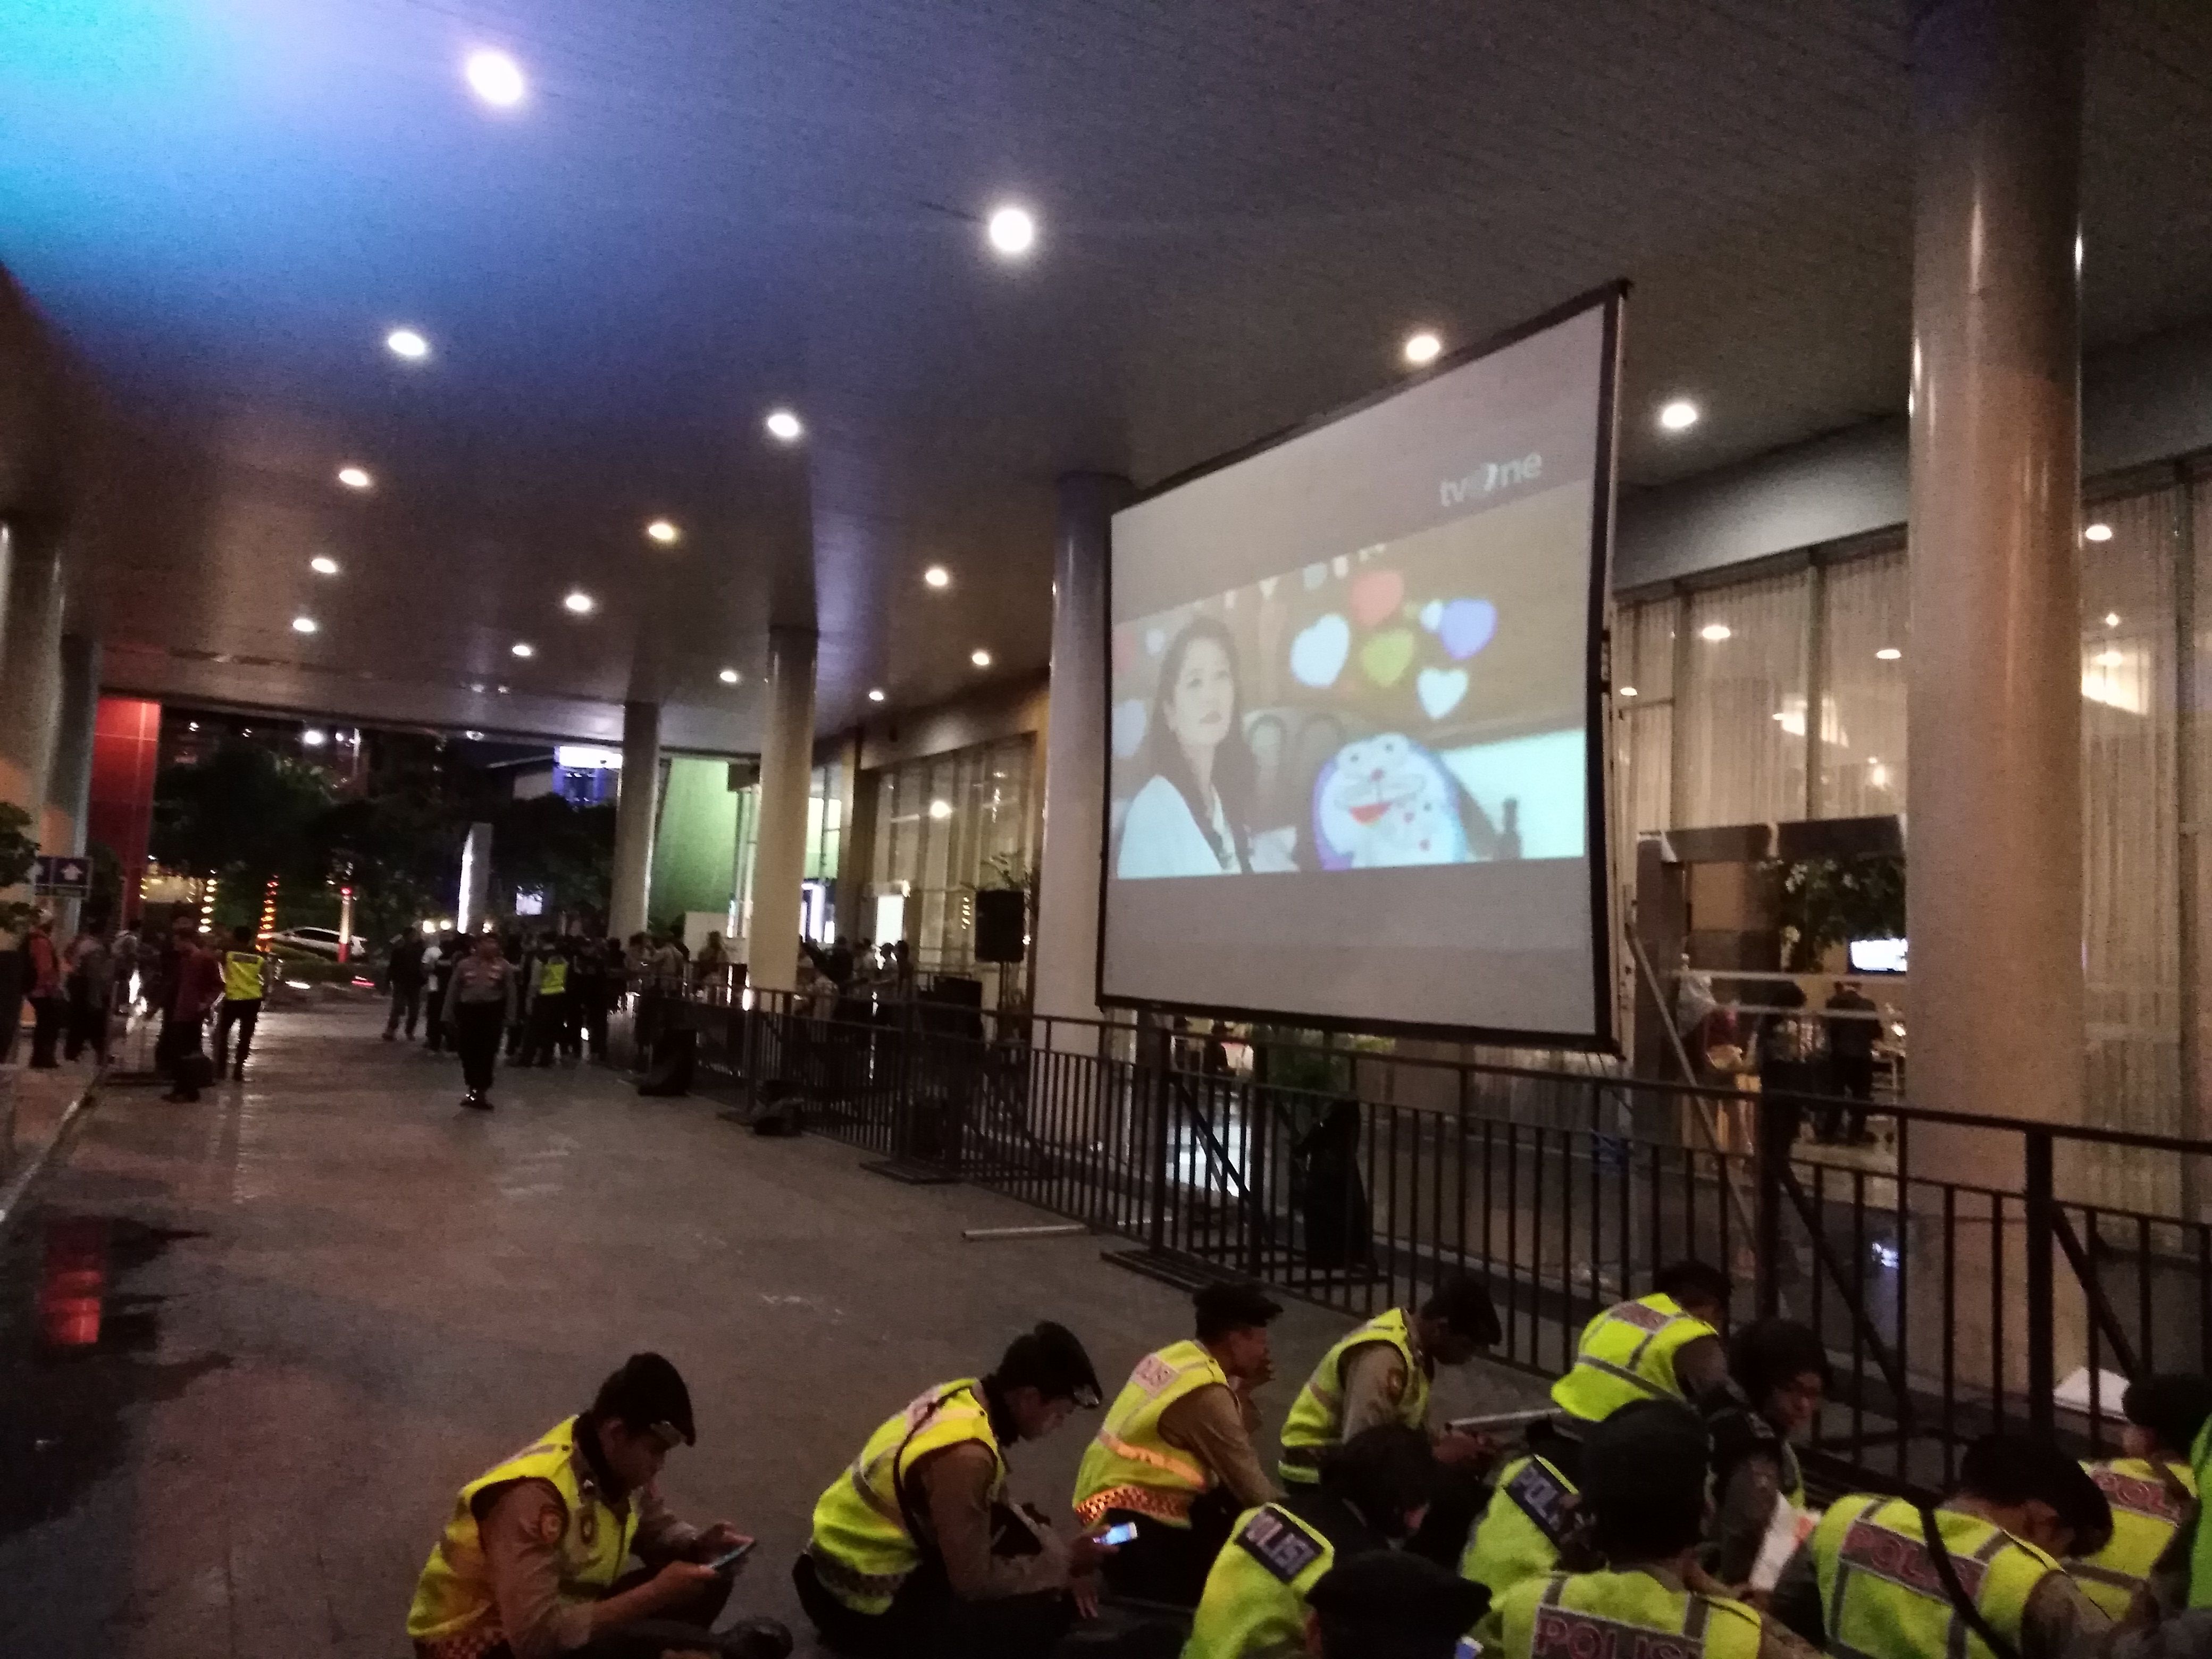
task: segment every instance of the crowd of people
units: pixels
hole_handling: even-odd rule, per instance
[[[2149,1659],[2212,1653],[2212,1529],[2197,1526],[2197,1485],[2212,1455],[2212,1383],[2194,1375],[2144,1377],[2127,1391],[2122,1455],[2081,1464],[2047,1441],[1997,1433],[1966,1447],[1950,1490],[1931,1502],[1882,1492],[1849,1493],[1813,1511],[1794,1442],[1817,1419],[1830,1374],[1826,1352],[1808,1328],[1770,1317],[1723,1334],[1729,1284],[1715,1268],[1685,1261],[1590,1322],[1550,1404],[1510,1447],[1474,1420],[1432,1421],[1435,1377],[1498,1340],[1498,1316],[1480,1281],[1463,1277],[1360,1324],[1326,1352],[1291,1405],[1273,1473],[1259,1454],[1256,1393],[1273,1375],[1268,1329],[1281,1307],[1256,1285],[1212,1284],[1195,1296],[1191,1334],[1145,1357],[1109,1401],[1079,1339],[1051,1322],[1018,1335],[987,1371],[938,1383],[885,1418],[823,1486],[792,1581],[825,1650],[857,1659],[1036,1659],[1091,1653],[1133,1659]],[[774,1659],[792,1645],[787,1629],[758,1618],[713,1630],[751,1544],[726,1522],[702,1530],[672,1522],[652,1490],[661,1456],[693,1439],[689,1395],[667,1360],[640,1354],[607,1380],[593,1406],[464,1488],[423,1572],[408,1626],[420,1659],[702,1652]],[[1042,1508],[1010,1495],[1014,1449],[1103,1407],[1068,1499]]]

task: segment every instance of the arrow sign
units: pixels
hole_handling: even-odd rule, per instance
[[[83,896],[88,893],[90,871],[89,860],[80,856],[41,854],[34,860],[33,891],[64,896]]]

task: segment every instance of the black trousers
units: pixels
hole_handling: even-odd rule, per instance
[[[391,1035],[399,1030],[404,1018],[405,1036],[411,1041],[414,1037],[421,1008],[422,988],[419,983],[404,985],[394,982],[390,988],[391,1002],[386,1033]]]
[[[933,1556],[905,1580],[887,1612],[876,1616],[857,1613],[841,1601],[821,1583],[811,1555],[800,1554],[792,1573],[800,1601],[826,1647],[848,1659],[1044,1659],[1073,1623],[1076,1614],[1072,1597],[1063,1590],[980,1601],[963,1601],[953,1595],[940,1563]]]
[[[472,1091],[483,1091],[491,1087],[504,1030],[506,1008],[503,1001],[458,1005],[453,1027],[454,1045],[461,1059],[465,1084]]]
[[[425,1013],[425,1050],[430,1053],[442,1053],[450,1044],[452,1032],[444,1013],[447,981],[441,980],[431,985]]]
[[[569,998],[564,994],[554,996],[539,995],[528,1014],[527,1030],[518,1060],[522,1065],[550,1065],[557,1047],[564,1047]]]
[[[31,1000],[34,1014],[33,1045],[29,1065],[34,1067],[46,1068],[58,1065],[56,1048],[66,1024],[68,1003],[62,995],[34,997]]]
[[[65,1058],[76,1060],[88,1045],[97,1059],[103,1060],[106,1059],[109,1042],[109,1010],[106,1002],[94,1003],[91,988],[80,980],[72,983],[68,1030],[65,1044]]]
[[[1231,1535],[1239,1510],[1235,1499],[1218,1491],[1203,1495],[1192,1504],[1188,1528],[1168,1526],[1139,1512],[1109,1510],[1103,1519],[1113,1524],[1133,1521],[1139,1528],[1134,1540],[1119,1548],[1104,1564],[1102,1576],[1115,1595],[1178,1607],[1196,1607],[1212,1564]]]
[[[1863,1055],[1831,1055],[1830,1066],[1835,1091],[1861,1103],[1871,1101],[1875,1069],[1872,1054]],[[1820,1133],[1824,1139],[1834,1140],[1847,1136],[1855,1139],[1865,1133],[1867,1113],[1863,1105],[1856,1109],[1831,1106],[1823,1109]]]
[[[220,1074],[228,1063],[230,1034],[234,1026],[238,1033],[235,1065],[241,1071],[246,1060],[263,1004],[262,999],[224,1000],[218,1006],[214,1038],[216,1071]]]
[[[202,1017],[181,1017],[173,1012],[164,1012],[155,1048],[156,1070],[172,1079],[174,1095],[185,1101],[197,1101],[199,1097],[198,1066],[183,1064],[186,1060],[204,1060],[201,1046],[203,1022]]]
[[[1492,1492],[1490,1484],[1462,1468],[1439,1465],[1436,1472],[1434,1490],[1421,1525],[1404,1546],[1408,1553],[1422,1556],[1454,1572],[1458,1570],[1473,1525],[1488,1503]]]

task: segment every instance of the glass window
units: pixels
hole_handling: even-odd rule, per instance
[[[1805,807],[1807,573],[1798,572],[1696,592],[1688,599],[1686,678],[1676,689],[1676,718],[1684,725],[1673,782],[1676,823],[1687,827],[1800,819]]]
[[[919,967],[960,970],[973,966],[974,890],[981,886],[1028,884],[1038,836],[1032,776],[1033,739],[1026,735],[883,769],[860,783],[877,791],[878,819],[866,913],[872,917],[896,916]],[[902,902],[888,910],[878,901],[894,896]]]
[[[1820,681],[1823,697],[1815,817],[1849,817],[1902,812],[1905,807],[1908,571],[1905,552],[1900,550],[1836,563],[1820,573],[1825,605]]]

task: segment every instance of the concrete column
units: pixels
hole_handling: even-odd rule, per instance
[[[812,757],[817,635],[811,629],[776,627],[769,630],[766,721],[763,734],[759,806],[747,957],[750,985],[765,990],[791,990],[795,983]]]
[[[61,643],[59,709],[52,763],[46,792],[46,827],[41,843],[50,851],[81,855],[88,852],[88,830],[95,726],[98,714],[100,648],[97,641],[77,635],[64,635]],[[64,939],[74,935],[81,918],[82,901],[71,897],[56,902],[56,936]]]
[[[1059,481],[1049,718],[1046,734],[1042,836],[1036,917],[1033,925],[1036,1012],[1062,1018],[1097,1018],[1096,981],[1099,893],[1103,840],[1103,793],[1108,674],[1106,593],[1110,514],[1130,494],[1127,481],[1104,474],[1070,474]]]
[[[65,594],[58,542],[16,527],[9,572],[4,625],[0,625],[0,798],[23,809],[31,819],[24,833],[40,840],[61,697],[61,632]]]
[[[609,934],[623,941],[647,927],[650,878],[658,805],[659,762],[659,705],[650,702],[628,702],[623,708],[623,767],[618,791],[616,840],[608,922]]]
[[[1912,964],[1911,1096],[1926,1107],[2072,1123],[2081,1120],[2084,1055],[2080,774],[2078,186],[2081,24],[2079,0],[1921,0],[1914,6],[1912,82],[1916,132],[1914,334],[1911,429],[1910,915]],[[1981,1179],[2018,1178],[1983,1165]]]

